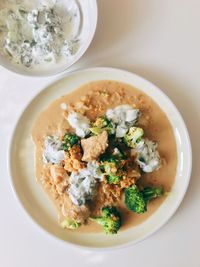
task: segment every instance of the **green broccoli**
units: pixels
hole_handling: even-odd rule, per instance
[[[125,190],[125,203],[128,209],[137,213],[143,213],[147,211],[147,205],[150,200],[154,198],[156,198],[162,195],[163,193],[163,189],[160,187],[146,187],[141,191],[140,192],[136,185],[132,185],[132,186],[126,189]]]
[[[124,166],[125,160],[125,155],[121,152],[117,154],[114,153],[110,154],[106,153],[100,156],[100,163],[101,161],[104,166],[103,162],[104,163],[108,163],[107,162],[111,164],[111,163],[117,167],[118,168],[122,168]]]
[[[124,163],[124,161],[120,159],[116,158],[116,156],[114,155],[105,155],[103,159],[101,156],[101,168],[103,172],[105,172],[108,183],[113,184],[118,184],[121,179],[123,175],[123,170],[122,170]]]
[[[117,162],[115,161],[111,161],[111,158],[110,161],[105,161],[103,164],[104,171],[109,174],[110,173],[116,173],[118,168],[117,166]]]
[[[119,212],[116,208],[117,207],[106,207],[102,208],[102,217],[90,218],[93,222],[94,221],[103,226],[103,229],[106,234],[117,234],[117,233],[121,226],[121,216]]]
[[[111,158],[110,157],[110,161],[107,161],[103,162],[101,166],[106,175],[107,180],[109,184],[118,184],[122,176],[120,175],[119,174],[117,162]]]
[[[146,212],[146,203],[141,192],[138,189],[136,185],[132,185],[131,187],[125,189],[125,201],[126,207],[130,210],[135,212],[139,214],[142,213]]]
[[[151,200],[151,199],[156,198],[163,195],[163,188],[161,187],[145,187],[141,192],[146,203]]]
[[[109,184],[118,184],[120,181],[122,177],[122,176],[112,174],[108,174],[110,175],[107,175],[107,180]]]
[[[117,163],[118,161],[114,155],[107,153],[105,153],[100,156],[100,161],[103,162],[108,162]]]
[[[60,224],[62,228],[67,228],[73,230],[74,230],[80,227],[81,224],[75,220],[74,219],[66,218],[65,220],[60,223],[62,224]]]
[[[136,127],[131,127],[128,132],[123,138],[124,143],[129,147],[134,148],[136,145],[141,139],[144,134],[144,132],[142,128]]]
[[[67,133],[64,135],[64,139],[62,145],[62,149],[66,151],[70,150],[73,145],[78,144],[78,143],[80,139],[76,134]]]
[[[91,132],[95,135],[101,134],[103,131],[107,131],[108,135],[111,135],[115,133],[115,126],[112,121],[109,120],[105,117],[100,117],[99,119],[98,117],[94,123],[92,123],[92,127],[90,129]]]

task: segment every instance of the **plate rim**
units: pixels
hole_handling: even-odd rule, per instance
[[[8,180],[14,196],[18,203],[21,209],[27,216],[34,226],[42,233],[59,242],[61,242],[66,246],[80,249],[84,250],[104,252],[108,252],[129,247],[137,244],[148,238],[154,234],[159,230],[165,225],[166,225],[176,212],[180,206],[187,191],[191,177],[192,169],[192,149],[190,137],[187,127],[183,118],[181,114],[176,106],[170,98],[156,85],[148,80],[137,74],[123,69],[110,67],[94,67],[90,68],[82,68],[65,73],[53,80],[47,83],[28,101],[20,112],[11,130],[8,138],[9,140],[7,151],[7,160]],[[172,105],[184,129],[187,141],[188,149],[188,162],[187,177],[186,181],[185,186],[181,191],[177,204],[172,208],[168,215],[166,219],[158,225],[158,226],[143,237],[123,244],[105,247],[92,246],[80,245],[69,241],[63,240],[51,233],[36,222],[29,213],[24,206],[15,188],[14,182],[12,176],[12,170],[11,166],[12,160],[12,146],[14,139],[16,130],[21,118],[31,104],[34,99],[38,97],[41,93],[49,87],[55,85],[56,83],[73,75],[86,72],[94,72],[92,71],[103,72],[101,71],[121,72],[125,74],[129,75],[153,87],[155,92],[156,91]],[[158,103],[154,99],[154,102]],[[166,114],[167,116],[166,112],[162,111]]]

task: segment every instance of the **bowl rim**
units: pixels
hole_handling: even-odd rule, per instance
[[[118,68],[106,67],[96,67],[92,68],[84,68],[76,70],[66,73],[59,77],[49,82],[38,91],[26,104],[18,116],[14,124],[9,137],[9,142],[7,152],[7,163],[8,179],[14,196],[17,202],[24,214],[26,214],[32,224],[38,230],[43,234],[58,241],[63,243],[66,246],[87,251],[102,252],[110,252],[116,250],[123,249],[137,244],[148,238],[154,234],[166,224],[168,223],[175,213],[179,207],[185,195],[188,188],[191,176],[192,170],[192,150],[190,138],[186,125],[179,111],[175,105],[172,101],[161,89],[151,82],[147,80],[141,76],[132,72]],[[34,99],[38,97],[41,92],[46,89],[50,86],[55,84],[59,81],[72,75],[85,72],[89,72],[92,71],[119,71],[125,74],[133,76],[146,84],[151,85],[154,89],[156,91],[172,105],[176,113],[184,128],[186,139],[188,146],[188,159],[187,157],[188,164],[188,168],[185,177],[187,177],[186,182],[184,187],[179,195],[178,200],[176,205],[171,208],[166,220],[165,218],[157,227],[141,238],[122,244],[106,247],[79,245],[69,241],[63,240],[51,233],[36,222],[29,213],[24,206],[22,202],[18,196],[17,190],[15,188],[14,182],[12,176],[12,170],[11,166],[12,158],[12,144],[14,140],[15,131],[20,120],[22,116]]]
[[[50,73],[35,74],[21,69],[17,67],[17,65],[12,64],[12,62],[10,60],[8,64],[7,64],[0,60],[0,66],[1,66],[5,69],[13,73],[18,74],[25,77],[41,78],[54,77],[59,75],[60,74],[67,73],[67,72],[71,73],[70,68],[71,67],[81,59],[82,57],[86,52],[90,46],[94,38],[97,26],[98,16],[98,9],[97,0],[93,0],[92,2],[93,6],[93,17],[94,17],[91,29],[91,32],[88,38],[86,44],[85,42],[83,46],[80,46],[84,49],[80,49],[80,53],[78,52],[75,56],[73,60],[71,62],[66,68],[65,65],[62,69],[54,71],[49,71]],[[1,58],[5,58],[5,56],[1,55],[0,56]]]

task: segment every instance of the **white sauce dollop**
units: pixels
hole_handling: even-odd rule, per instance
[[[68,190],[69,196],[74,204],[79,206],[85,204],[87,200],[92,200],[96,192],[96,186],[97,180],[101,180],[103,176],[99,167],[98,163],[94,161],[95,162],[90,162],[87,164],[87,168],[81,170],[77,173],[71,173],[69,181],[70,185],[70,187]]]
[[[113,109],[108,109],[106,113],[106,117],[116,124],[116,137],[118,138],[122,138],[127,132],[129,128],[137,123],[139,116],[139,111],[138,109],[134,109],[132,106],[128,105],[120,105]]]
[[[76,134],[80,137],[83,138],[88,134],[90,133],[90,120],[85,116],[79,113],[75,112],[73,112],[68,115],[67,119],[72,128],[74,128],[76,130]]]
[[[160,167],[161,163],[160,157],[159,154],[157,150],[157,143],[146,138],[144,139],[143,139],[137,144],[135,149],[134,149],[137,153],[136,163],[138,164],[143,171],[148,173],[156,170]]]
[[[60,141],[58,137],[52,136],[47,136],[44,142],[43,160],[44,163],[50,163],[59,164],[65,158],[65,154],[61,147],[62,146],[62,142]]]

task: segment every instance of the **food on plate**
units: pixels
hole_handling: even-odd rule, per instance
[[[145,187],[143,190],[139,191],[137,186],[135,184],[125,189],[125,201],[126,207],[130,210],[135,212],[139,214],[147,211],[147,205],[150,200],[157,197],[162,196],[163,192],[163,191],[162,187]]]
[[[121,226],[121,216],[118,210],[114,207],[103,207],[102,210],[101,215],[98,217],[92,218],[94,217],[89,218],[93,221],[96,222],[104,227],[103,228],[103,229],[106,234],[116,234],[120,228]]]
[[[0,8],[0,47],[1,53],[14,62],[28,68],[40,65],[51,64],[55,63],[63,59],[67,61],[76,54],[79,49],[80,44],[79,31],[81,23],[79,8],[74,9],[69,6],[69,9],[62,7],[57,3],[49,5],[40,5],[33,8],[30,2],[28,6],[26,1],[22,1],[20,2],[14,0],[8,2]],[[76,1],[71,0],[75,6]]]
[[[45,110],[38,117],[33,128],[32,136],[35,144],[35,159],[36,177],[55,204],[59,215],[59,222],[62,228],[83,232],[90,232],[103,231],[107,234],[116,234],[120,230],[142,223],[161,205],[172,186],[175,178],[177,161],[176,143],[171,126],[166,116],[157,104],[149,97],[140,91],[126,84],[113,81],[97,81],[84,85],[78,89],[56,100]]]

